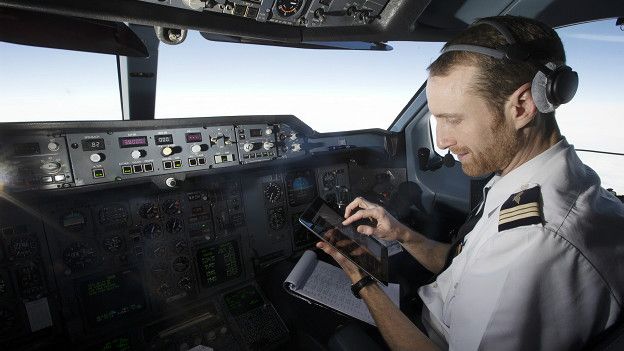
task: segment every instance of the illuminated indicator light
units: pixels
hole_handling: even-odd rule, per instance
[[[101,178],[105,177],[105,173],[103,169],[97,169],[93,170],[93,177],[96,178]]]
[[[181,168],[182,166],[182,161],[180,160],[174,160],[174,168]]]
[[[132,174],[132,167],[130,166],[122,166],[122,173],[125,174]]]

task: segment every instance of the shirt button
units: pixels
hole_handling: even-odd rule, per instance
[[[438,285],[435,281],[432,285],[433,288],[437,288],[438,286]]]

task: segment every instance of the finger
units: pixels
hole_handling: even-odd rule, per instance
[[[359,256],[364,254],[368,252],[363,248],[361,246],[351,251],[350,254],[353,256]]]
[[[370,236],[370,235],[374,235],[375,230],[376,229],[372,227],[367,225],[359,225],[356,229],[359,233]]]
[[[351,216],[345,219],[342,223],[344,225],[348,225],[354,222],[363,218],[367,218],[371,217],[375,218],[375,216],[376,212],[372,209],[362,209],[355,213]]]
[[[363,198],[362,197],[358,197],[352,201],[345,209],[345,213],[344,217],[347,218],[351,215],[351,213],[354,209],[359,208],[365,209],[369,207],[369,203]]]
[[[359,269],[353,263],[346,258],[338,251],[329,245],[322,242],[317,242],[316,246],[321,249],[327,254],[331,256],[345,271],[350,274],[357,271]]]

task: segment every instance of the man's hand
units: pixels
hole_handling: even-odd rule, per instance
[[[330,245],[324,242],[318,242],[316,245],[317,248],[322,249],[326,253],[332,257],[341,267],[346,273],[352,282],[352,284],[362,279],[364,276],[361,272],[358,267]]]
[[[403,242],[409,239],[410,231],[402,224],[391,215],[382,207],[366,200],[361,197],[358,197],[345,208],[345,221],[342,222],[343,225],[349,225],[356,221],[363,219],[373,219],[370,225],[360,225],[356,228],[358,232],[367,235],[373,235],[379,239],[388,240],[396,240]]]

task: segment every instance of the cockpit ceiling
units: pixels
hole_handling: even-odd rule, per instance
[[[400,40],[435,41],[445,41],[477,18],[502,14],[518,15],[535,18],[555,27],[597,19],[624,16],[624,3],[610,0],[585,1],[581,0],[461,0],[430,1],[426,0],[358,0],[354,1],[336,0],[166,0],[96,0],[79,2],[68,0],[42,1],[32,0],[0,0],[0,6],[80,17],[197,30],[209,33],[255,39],[261,39],[292,43],[322,41],[362,41],[375,42]]]

